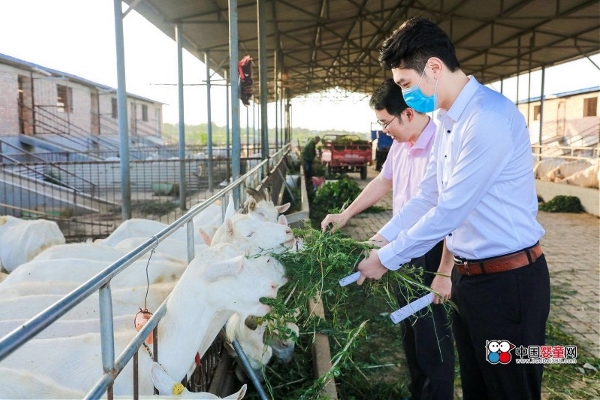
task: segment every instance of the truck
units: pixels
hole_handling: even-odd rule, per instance
[[[367,167],[372,165],[372,146],[371,142],[360,138],[358,135],[341,135],[327,134],[322,136],[321,155],[321,161],[326,167],[328,175],[338,172],[360,172],[360,176],[363,181],[367,178]]]

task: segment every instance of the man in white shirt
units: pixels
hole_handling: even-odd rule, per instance
[[[537,399],[541,397],[542,364],[516,364],[513,348],[544,345],[545,326],[549,311],[550,284],[547,263],[538,242],[545,232],[537,220],[537,198],[532,170],[532,158],[528,130],[523,116],[509,99],[481,84],[461,71],[454,47],[448,36],[432,22],[421,18],[412,18],[404,23],[384,43],[380,52],[380,63],[387,69],[391,69],[395,82],[401,87],[407,104],[418,111],[428,112],[438,108],[438,128],[430,162],[418,193],[372,239],[382,241],[382,246],[359,264],[359,285],[367,278],[379,279],[389,270],[395,270],[412,258],[422,255],[443,238],[456,261],[452,270],[452,299],[458,307],[458,313],[452,324],[459,357],[464,399]]]
[[[381,172],[341,214],[328,214],[321,223],[323,232],[331,225],[333,231],[345,225],[349,219],[376,203],[392,188],[393,192],[393,214],[397,213],[411,197],[417,193],[419,184],[425,173],[434,141],[436,127],[431,118],[408,107],[403,98],[401,90],[390,77],[374,93],[369,101],[384,132],[394,140]],[[436,304],[416,317],[408,318],[401,322],[402,342],[411,379],[409,387],[413,399],[452,399],[454,392],[454,369],[455,359],[450,324],[446,311],[442,305]],[[410,260],[409,264],[422,268],[426,271],[423,275],[423,284],[429,286],[434,280],[434,275],[441,263],[443,239],[424,255]],[[435,289],[444,299],[450,296],[450,276],[435,278],[436,282],[441,279],[447,281],[447,285],[438,285]],[[407,304],[408,293],[401,292],[397,294],[399,307]]]

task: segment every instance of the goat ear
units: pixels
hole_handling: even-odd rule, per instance
[[[202,228],[198,228],[199,234],[203,241],[207,246],[211,246],[212,241],[212,237],[204,230]]]
[[[259,192],[252,188],[246,188],[246,192],[253,198],[258,198],[260,196]]]
[[[234,229],[233,222],[231,218],[227,218],[225,222],[225,224],[227,235],[230,238],[234,236]]]
[[[291,204],[291,203],[288,202],[288,203],[278,206],[276,208],[279,214],[283,214],[284,213],[290,208]]]
[[[287,217],[286,219],[285,215],[280,215],[278,218],[278,222],[279,224],[287,226],[288,224]]]
[[[225,218],[231,218],[235,213],[234,204],[234,200],[232,195],[230,193],[229,199],[228,197],[228,202],[225,214]]]
[[[210,267],[205,269],[206,273],[206,277],[209,282],[212,282],[224,277],[229,276],[233,276],[239,273],[242,269],[245,257],[243,256],[238,256],[225,260],[219,262],[210,266]]]
[[[153,384],[159,392],[160,395],[171,395],[173,387],[177,382],[167,373],[161,365],[154,361],[151,370],[151,375]]]

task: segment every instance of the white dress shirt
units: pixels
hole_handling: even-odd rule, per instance
[[[533,160],[528,130],[523,116],[512,102],[501,94],[480,84],[474,77],[470,79],[449,110],[439,109],[437,131],[430,161],[419,192],[378,232],[391,243],[378,250],[379,261],[388,269],[395,270],[411,259],[423,255],[444,237],[449,251],[467,259],[489,258],[517,251],[535,244],[544,235],[544,230],[536,220],[538,206],[533,173]]]

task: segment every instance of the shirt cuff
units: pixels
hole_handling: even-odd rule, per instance
[[[377,254],[382,265],[383,265],[388,269],[394,271],[398,269],[405,263],[410,260],[404,260],[403,258],[396,255],[393,248],[393,242],[386,245],[378,250]]]

